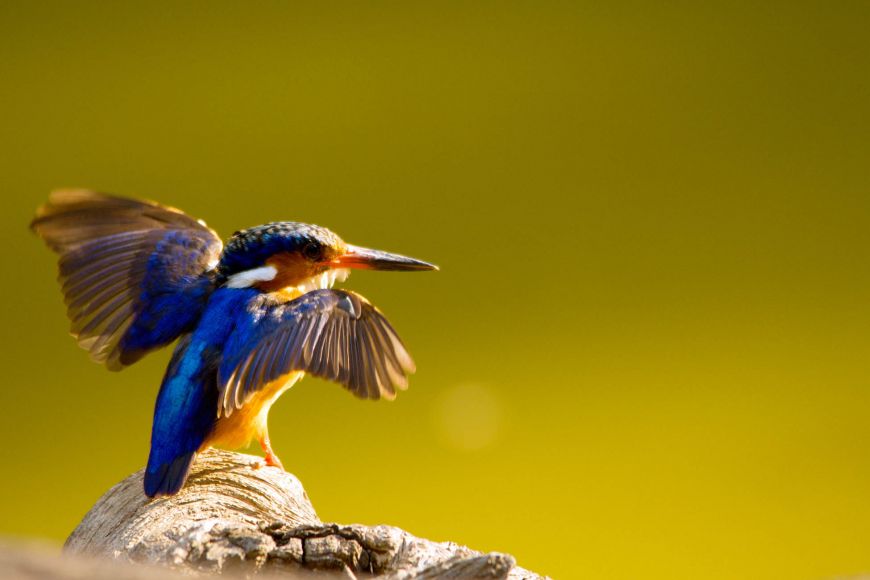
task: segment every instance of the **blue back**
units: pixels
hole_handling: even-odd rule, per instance
[[[259,292],[252,289],[234,289],[222,288],[213,293],[196,330],[179,341],[162,383],[155,407],[149,459],[145,477],[145,492],[149,497],[175,494],[183,486],[193,459],[214,426],[217,415],[217,373],[224,344],[250,299]]]

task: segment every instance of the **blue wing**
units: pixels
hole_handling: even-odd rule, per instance
[[[168,344],[193,327],[202,312],[214,286],[212,270],[223,246],[216,234],[203,223],[175,209],[149,202],[120,198],[83,190],[55,191],[39,210],[30,227],[59,255],[59,277],[67,306],[72,333],[95,361],[106,364],[111,370],[118,370],[136,361],[149,351]]]
[[[223,356],[218,374],[219,407],[218,414],[229,415],[235,410],[241,408],[251,395],[267,384],[293,371],[301,371],[342,384],[361,398],[395,398],[396,388],[407,389],[407,375],[415,371],[414,363],[395,331],[385,317],[363,297],[352,292],[336,290],[316,290],[283,304],[274,294],[260,294],[249,302],[246,316],[238,320],[224,347]]]

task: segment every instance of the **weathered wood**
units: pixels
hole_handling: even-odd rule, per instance
[[[43,544],[16,540],[3,539],[0,543],[0,577],[4,580],[184,580],[190,576],[182,571],[171,571],[163,567],[135,564],[102,558],[67,554],[61,554],[57,547]]]
[[[512,556],[499,553],[484,554],[451,542],[439,543],[417,538],[400,529],[384,525],[374,526],[325,524],[320,521],[297,477],[273,467],[257,467],[261,458],[212,449],[198,457],[186,486],[176,496],[149,500],[143,493],[143,471],[137,472],[108,491],[89,512],[65,543],[66,553],[105,557],[117,560],[163,565],[178,569],[210,573],[304,573],[308,571],[348,578],[359,574],[399,579],[496,578],[541,578],[517,566]]]

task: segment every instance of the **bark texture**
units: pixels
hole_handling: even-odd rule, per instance
[[[321,522],[297,477],[272,467],[256,467],[261,458],[211,449],[197,458],[188,481],[180,493],[172,497],[149,500],[143,493],[143,471],[137,472],[112,488],[97,502],[65,542],[66,553],[166,566],[191,572],[305,576],[380,577],[397,579],[500,578],[542,578],[515,565],[514,557],[500,553],[484,554],[451,542],[440,543],[422,539],[392,526],[341,525]]]

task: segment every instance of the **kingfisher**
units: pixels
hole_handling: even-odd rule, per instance
[[[392,399],[408,386],[408,376],[415,371],[415,364],[393,327],[379,310],[358,293],[332,288],[335,282],[345,280],[351,269],[406,271],[438,270],[435,265],[406,256],[350,245],[325,227],[290,221],[274,222],[235,232],[224,246],[218,235],[203,222],[169,206],[85,190],[59,190],[38,211],[30,227],[59,256],[58,269],[72,334],[93,360],[116,372],[134,363],[149,352],[177,341],[155,403],[149,456],[144,479],[144,493],[150,497],[176,494],[183,486],[196,454],[210,447],[241,448],[256,438],[264,452],[266,465],[284,469],[270,442],[267,425],[268,410],[282,393],[307,374],[337,382],[362,399]]]

